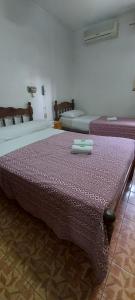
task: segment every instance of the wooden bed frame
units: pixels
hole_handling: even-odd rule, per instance
[[[54,106],[55,117],[55,121],[59,121],[60,118],[62,113],[66,111],[74,110],[75,109],[75,105],[74,100],[73,98],[72,100],[59,103],[58,102],[56,99]],[[88,134],[88,131],[76,129],[74,127],[73,129],[71,128],[66,127],[62,126],[62,129],[67,131],[80,133],[87,134]]]
[[[12,118],[12,121],[15,126],[15,116],[20,116],[22,124],[23,122],[23,116],[25,115],[29,116],[29,120],[32,121],[33,119],[33,110],[30,102],[29,101],[26,109],[22,108],[16,108],[10,107],[4,108],[6,107],[0,107],[0,117],[2,120],[3,126],[6,126],[5,118],[8,117]],[[113,232],[114,224],[116,217],[115,212],[117,208],[117,204],[113,211],[113,209],[107,209],[105,210],[103,218],[104,224],[107,230],[107,232],[109,243],[111,240],[112,234]],[[59,104],[55,101],[54,109],[55,111],[55,119],[58,120],[59,120],[60,116],[61,113],[65,111],[72,110],[74,109],[74,101],[73,98],[71,102],[63,102]],[[125,181],[123,185],[122,191],[120,191],[120,193],[119,197],[116,202],[118,205],[120,198],[121,200],[126,190],[128,184],[131,180],[133,175],[135,163],[133,162],[129,168]]]
[[[55,117],[55,121],[58,121],[60,118],[62,113],[66,111],[74,110],[75,107],[74,100],[73,98],[71,101],[67,101],[59,103],[58,103],[56,99],[54,106]]]
[[[0,107],[0,119],[2,119],[2,123],[5,128],[6,125],[5,118],[10,117],[12,120],[13,125],[15,125],[15,118],[16,116],[20,116],[20,120],[22,124],[24,122],[23,117],[25,115],[29,117],[29,121],[32,121],[33,119],[33,110],[31,104],[31,102],[28,102],[27,107],[28,108],[22,108],[6,107]]]

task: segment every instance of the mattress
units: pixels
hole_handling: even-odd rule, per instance
[[[77,130],[89,132],[90,124],[93,120],[95,120],[99,118],[98,116],[93,116],[86,115],[82,116],[74,118],[61,117],[61,121],[62,127],[66,129],[66,128],[71,129],[75,129]]]
[[[135,139],[135,118],[124,118],[120,117],[115,121],[108,121],[106,117],[102,117],[96,120],[93,120],[91,124],[90,125],[90,129],[92,134],[103,136],[122,137],[124,138]]]
[[[58,131],[56,136],[56,130],[52,129],[52,135],[47,138],[45,132],[47,129],[42,131],[44,136],[41,140],[41,133],[36,133],[40,137],[31,137],[31,142],[29,139],[29,145],[14,151],[0,158],[0,186],[4,191],[8,198],[17,200],[24,209],[45,222],[54,230],[58,237],[71,241],[88,253],[95,273],[96,282],[100,282],[105,278],[107,270],[108,252],[108,242],[105,228],[103,222],[103,217],[105,209],[114,206],[114,203],[119,196],[119,192],[129,169],[134,159],[134,148],[135,144],[133,140],[122,139],[106,137],[90,136],[94,141],[94,146],[92,155],[75,155],[71,154],[71,146],[74,138],[90,138],[87,135]],[[33,143],[34,139],[38,139],[38,142]]]
[[[0,144],[6,142],[4,141],[9,141],[15,138],[21,137],[25,135],[30,134],[30,133],[39,131],[44,129],[52,127],[51,126],[52,121],[42,120],[33,120],[35,121],[31,121],[23,123],[22,123],[15,125],[13,125],[5,127],[1,127],[0,130]]]
[[[1,157],[11,152],[26,146],[35,142],[37,142],[44,139],[48,138],[48,137],[62,133],[64,131],[51,128],[47,128],[45,129],[44,129],[32,132],[21,136],[22,137],[15,138],[9,139],[11,140],[6,140],[6,141],[0,144],[0,157]]]

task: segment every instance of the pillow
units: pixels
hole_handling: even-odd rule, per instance
[[[24,136],[33,132],[35,132],[51,127],[50,122],[45,120],[40,120],[38,121],[33,121],[22,123],[15,125],[13,125],[5,127],[1,127],[0,130],[0,143],[17,138],[23,136]]]
[[[61,114],[62,117],[74,118],[85,115],[85,113],[83,111],[79,110],[69,110],[71,111],[67,111]]]

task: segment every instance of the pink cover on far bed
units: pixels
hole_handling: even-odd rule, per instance
[[[71,154],[71,146],[74,138],[90,138],[90,136],[80,134],[66,132],[35,143],[13,152],[1,158],[0,159],[0,186],[9,198],[14,198],[19,202],[22,207],[35,216],[46,222],[60,238],[70,240],[79,246],[87,252],[92,262],[96,277],[98,283],[104,279],[107,271],[108,249],[108,244],[106,232],[103,222],[103,215],[106,208],[112,207],[118,196],[129,167],[134,159],[134,141],[125,139],[111,138],[92,136],[91,137],[94,141],[94,148],[91,155],[80,154],[78,155]]]
[[[89,127],[90,129],[90,133],[96,135],[105,136],[120,137],[132,139],[135,139],[135,118],[125,118],[119,117],[118,120],[114,121],[109,121],[108,122],[107,117],[102,117],[100,118],[95,120],[90,123]]]

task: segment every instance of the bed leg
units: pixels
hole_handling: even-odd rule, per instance
[[[110,243],[114,227],[114,223],[116,219],[115,212],[113,210],[109,209],[107,209],[106,211],[105,209],[103,220],[104,218],[104,223],[107,229],[107,233],[109,242]]]
[[[33,121],[33,110],[31,104],[31,102],[28,102],[28,106],[29,120],[32,121]]]

